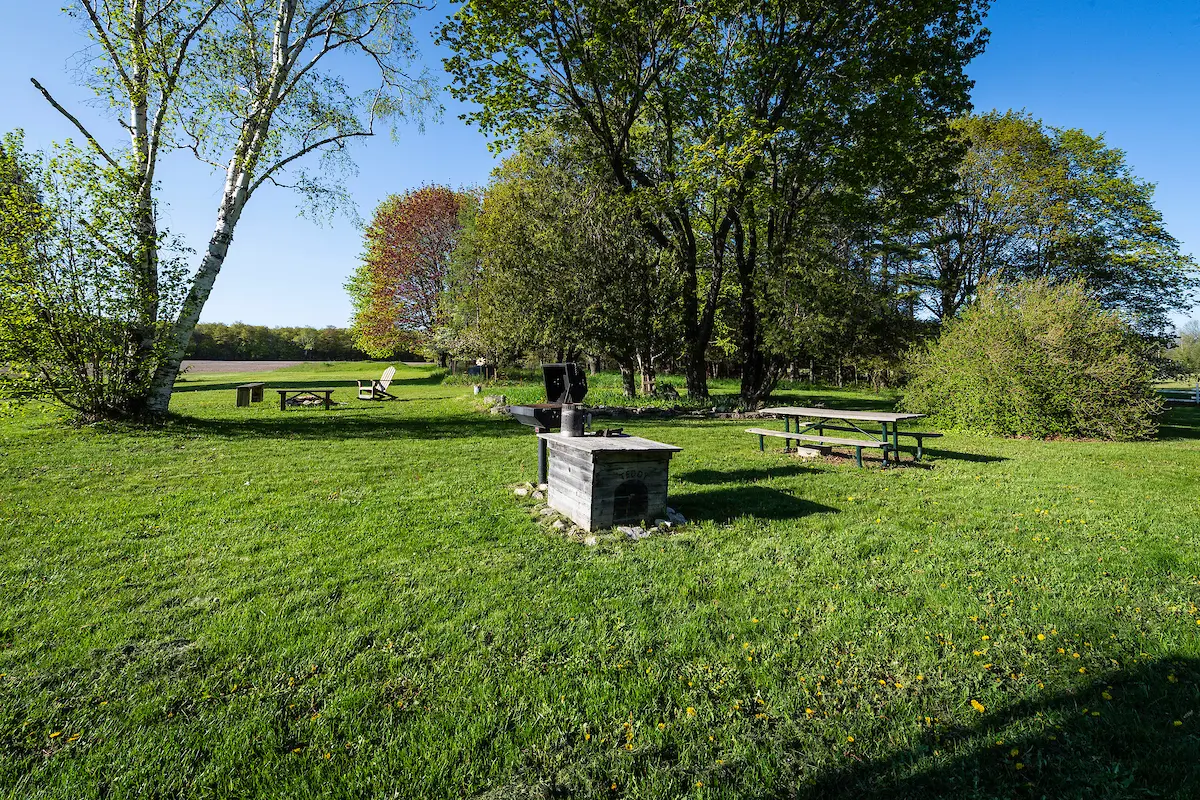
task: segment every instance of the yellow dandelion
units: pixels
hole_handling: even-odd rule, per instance
[[[61,736],[62,731],[58,731],[56,732],[52,732],[49,737],[49,738],[53,739],[58,737]]]
[[[1016,762],[1014,766],[1015,770],[1021,770],[1024,768],[1024,764],[1020,762]]]
[[[1111,701],[1113,699],[1111,694],[1106,691],[1102,693],[1102,698],[1107,701]]]
[[[696,714],[696,710],[692,707],[687,707],[686,710],[686,714],[689,716],[695,716]]]
[[[847,738],[847,742],[852,744],[855,740],[853,736],[848,736]]]
[[[984,705],[977,700],[973,699],[971,701],[971,705],[973,709],[980,713],[984,713],[986,709]]]
[[[1010,757],[1015,757],[1019,755],[1019,749],[1017,748],[1013,748],[1010,752]]]
[[[1036,636],[1039,641],[1044,641],[1045,639],[1045,635],[1040,633]]]
[[[1172,723],[1175,727],[1179,727],[1183,724],[1181,720],[1176,720]]]

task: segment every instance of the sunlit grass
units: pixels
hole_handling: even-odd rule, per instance
[[[354,400],[353,379],[378,377],[381,364],[301,365],[264,375],[190,375],[172,405],[178,415],[164,431],[117,426],[72,427],[44,408],[0,423],[0,794],[9,797],[792,797],[1062,797],[1197,796],[1200,784],[1200,412],[1173,410],[1159,442],[1120,444],[991,440],[956,434],[934,441],[927,468],[855,469],[852,459],[804,463],[777,451],[761,454],[744,421],[624,422],[626,430],[684,448],[672,463],[671,503],[694,522],[669,536],[588,548],[545,532],[513,496],[509,485],[535,476],[536,450],[527,428],[480,411],[468,385],[448,385],[427,370],[402,368],[393,387],[401,402],[371,404]],[[338,409],[280,411],[272,386],[335,386]],[[777,401],[880,408],[890,396],[792,388]],[[254,378],[269,383],[265,403],[237,410],[232,386]],[[537,387],[486,390],[537,395]]]

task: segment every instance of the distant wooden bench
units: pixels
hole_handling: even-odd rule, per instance
[[[262,402],[264,393],[264,383],[259,382],[257,383],[247,383],[236,387],[236,407],[247,407],[253,402]]]
[[[323,401],[323,406],[325,410],[329,410],[332,405],[331,395],[334,390],[333,388],[294,388],[290,389],[276,389],[280,397],[280,411],[287,411],[287,399],[290,397],[299,397],[307,395]]]
[[[821,436],[758,428],[751,428],[746,431],[759,436],[760,451],[765,450],[765,437],[770,436],[791,440],[812,442],[824,445],[854,447],[856,452],[856,464],[862,468],[862,449],[867,448],[878,449],[885,453],[893,449],[891,444],[880,441],[834,437]]]

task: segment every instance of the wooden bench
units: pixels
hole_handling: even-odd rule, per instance
[[[287,400],[289,396],[294,397],[300,397],[306,395],[323,401],[323,406],[325,410],[329,410],[332,405],[331,395],[334,390],[333,388],[294,388],[290,389],[276,389],[280,397],[280,411],[287,411]]]
[[[759,436],[760,451],[765,449],[765,436],[772,436],[789,440],[805,441],[832,446],[841,446],[854,447],[856,451],[856,464],[862,468],[862,450],[866,448],[879,449],[884,453],[885,461],[887,452],[893,449],[891,444],[880,441],[821,436],[757,428],[751,428],[746,431]]]
[[[263,402],[263,397],[265,384],[260,382],[258,383],[247,383],[236,387],[236,407],[247,407],[253,402]]]
[[[930,432],[898,431],[898,436],[905,437],[905,436],[915,438],[917,441],[915,460],[919,462],[922,458],[923,452],[922,447],[923,439],[928,438],[938,438],[944,435],[942,433]]]

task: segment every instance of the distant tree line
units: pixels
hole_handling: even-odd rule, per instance
[[[190,359],[235,360],[360,360],[370,357],[355,345],[353,336],[349,330],[332,326],[319,329],[310,327],[270,327],[251,325],[238,322],[233,324],[217,323],[198,323],[185,356]]]

